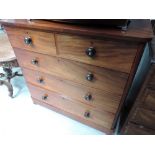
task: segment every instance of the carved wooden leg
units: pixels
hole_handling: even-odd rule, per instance
[[[9,93],[9,96],[12,97],[13,97],[13,88],[11,84],[12,83],[10,83],[6,81],[0,80],[0,85],[6,85],[8,89]]]
[[[0,85],[6,85],[8,89],[9,93],[9,96],[12,97],[13,97],[13,87],[10,81],[12,81],[10,80],[16,76],[23,76],[23,75],[18,73],[18,72],[13,73],[12,68],[14,66],[19,66],[17,61],[15,60],[13,61],[7,62],[3,62],[2,64],[3,70],[5,73],[6,74],[0,73],[0,78],[5,77],[6,78],[5,82],[4,80],[0,80]]]

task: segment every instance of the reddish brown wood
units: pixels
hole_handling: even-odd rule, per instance
[[[39,100],[32,98],[34,103],[37,104],[38,104],[52,110],[54,110],[54,111],[64,115],[70,118],[72,118],[76,120],[81,122],[82,123],[86,124],[103,132],[107,134],[113,134],[113,130],[110,130],[104,127],[99,125],[87,120],[80,117],[64,110],[65,109],[61,109],[48,104]]]
[[[92,88],[84,85],[69,81],[59,77],[59,78],[52,76],[48,74],[44,74],[43,72],[40,72],[24,68],[22,69],[27,82],[28,82],[32,84],[55,92],[60,93],[66,96],[71,99],[74,99],[78,101],[91,106],[100,111],[107,111],[115,114],[117,109],[120,102],[121,96],[123,92],[123,88],[122,91],[122,92],[115,94],[117,93],[112,90],[112,88],[110,92]],[[91,100],[87,101],[85,98],[85,97],[88,93],[91,94],[92,98]],[[44,81],[40,82],[37,80],[41,78]],[[126,81],[123,82],[124,79],[122,79],[122,81],[125,85]]]
[[[43,103],[50,107],[65,112],[87,124],[88,124],[108,133],[114,129],[116,122],[121,110],[129,88],[130,86],[146,42],[151,39],[152,35],[151,25],[149,20],[132,20],[127,31],[121,31],[120,29],[106,28],[99,28],[79,26],[58,23],[39,20],[34,20],[30,21],[26,20],[1,20],[0,23],[2,23],[6,29],[11,42],[20,65],[25,68],[34,70],[38,73],[46,74],[45,76],[48,80],[48,86],[44,87],[36,84],[31,76],[26,76],[27,80],[32,84],[30,90],[35,101],[42,103],[42,99],[39,95],[45,95]],[[96,98],[95,100],[96,108],[84,102],[81,97],[84,91],[90,91],[94,93]],[[87,59],[84,55],[84,50],[87,45],[95,45],[97,52],[97,59]],[[25,37],[25,32],[33,36],[35,48],[26,46],[22,43],[23,33]],[[86,75],[90,72],[94,73],[94,80],[90,82],[86,80]],[[92,110],[93,117],[89,120],[81,117],[81,114],[89,117],[89,113],[87,110]],[[49,99],[46,103],[46,95],[50,95]],[[61,84],[60,88],[57,84]],[[115,101],[114,110],[113,107]],[[103,109],[100,107],[104,106]]]
[[[97,66],[104,67],[110,69],[127,73],[130,73],[131,67],[137,51],[138,46],[137,43],[133,42],[127,42],[121,41],[123,42],[114,41],[103,39],[95,39],[88,37],[82,37],[71,35],[56,35],[55,38],[56,38],[58,55],[60,57],[77,61]],[[91,47],[93,47],[96,52],[94,56],[90,57],[86,55],[86,50]]]
[[[111,124],[113,120],[114,116],[114,115],[108,112],[103,111],[101,112],[94,109],[94,108],[84,104],[81,104],[80,102],[73,100],[75,101],[70,100],[64,96],[60,94],[37,87],[33,86],[35,85],[28,84],[28,86],[33,98],[34,98],[50,105],[56,107],[65,111],[71,113],[76,116],[81,117],[81,119],[88,120],[86,121],[91,122],[97,125],[102,126],[108,129],[111,129]],[[84,115],[86,111],[88,111],[90,112],[90,116],[89,117],[85,117]],[[42,99],[44,95],[47,95],[47,99]]]
[[[23,67],[31,69],[59,77],[59,78],[68,80],[88,86],[97,89],[105,91],[110,93],[113,92],[118,95],[122,96],[122,91],[124,88],[125,83],[127,82],[128,74],[123,73],[109,70],[104,68],[96,67],[91,65],[87,65],[85,64],[73,61],[60,58],[52,57],[46,55],[42,55],[37,53],[33,53],[28,51],[15,48],[14,47],[15,53],[16,55],[19,60],[19,64]],[[91,81],[86,80],[86,75],[90,72],[94,74],[94,79],[95,80]],[[38,64],[36,65],[32,64],[31,61],[36,58],[38,60]]]
[[[67,33],[79,35],[84,35],[96,37],[109,37],[126,40],[126,39],[138,41],[147,41],[147,40],[152,38],[153,36],[152,28],[151,27],[150,20],[132,20],[130,25],[129,26],[127,31],[125,32],[118,29],[106,28],[101,28],[95,29],[91,27],[88,27],[64,24],[60,23],[46,21],[38,20],[21,20],[15,19],[17,20],[0,20],[0,23],[5,26],[11,26],[21,28],[37,29],[38,30],[50,31],[60,33]]]
[[[10,42],[12,46],[13,47],[17,47],[22,49],[26,49],[33,52],[36,52],[44,54],[52,55],[56,55],[56,51],[54,35],[53,33],[42,32],[40,31],[35,31],[24,29],[20,29],[20,30],[16,28],[5,27],[5,29],[7,32]],[[30,37],[32,41],[32,43],[28,45],[24,42],[24,38],[26,37]]]

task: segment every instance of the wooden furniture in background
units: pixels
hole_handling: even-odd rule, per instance
[[[65,24],[48,21],[36,20],[1,20],[1,22],[5,28],[20,65],[22,69],[34,102],[45,106],[91,126],[105,132],[105,133],[110,134],[114,132],[115,126],[129,88],[141,57],[146,42],[150,40],[152,36],[152,30],[149,20],[133,20],[128,27],[127,31],[122,31],[121,29],[85,26],[78,26],[69,24]]]
[[[22,74],[20,74],[17,72],[13,72],[12,69],[13,67],[17,67],[19,66],[15,55],[13,50],[8,39],[7,35],[4,31],[0,30],[0,66],[2,66],[3,70],[6,73],[0,73],[0,85],[4,85],[7,86],[9,92],[9,96],[12,97],[13,97],[13,87],[11,83],[11,79],[16,76],[22,76]]]
[[[121,134],[138,135],[142,135],[147,134],[145,135],[155,134],[155,37],[154,37],[149,45],[149,49],[145,51],[148,53],[148,57],[147,55],[144,55],[144,65],[141,66],[138,71],[138,75],[137,73],[135,79],[137,78],[139,81],[144,77],[145,79],[140,90],[139,92],[138,90],[138,95],[135,101],[133,99],[129,99],[134,96],[132,95],[131,94],[128,98],[128,105],[129,106],[125,107],[130,109],[128,113],[128,115],[124,118],[126,118],[124,122],[126,122],[121,126],[123,126],[121,130]],[[133,84],[133,88],[135,87],[137,80],[134,80]],[[135,93],[134,89],[131,89],[132,94]],[[143,71],[145,70],[145,66],[149,66],[147,67],[146,68],[146,72]],[[154,27],[154,31],[155,29],[155,22],[153,26]],[[142,74],[139,73],[144,72],[143,77]],[[126,112],[125,110],[124,113]],[[124,119],[123,117],[122,120]],[[129,107],[130,104],[130,108]]]

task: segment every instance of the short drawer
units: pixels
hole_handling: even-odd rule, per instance
[[[155,129],[155,111],[153,111],[141,108],[137,108],[135,111],[135,112],[132,117],[131,120],[136,123],[140,124],[152,129]]]
[[[126,126],[125,127],[125,128],[122,134],[129,135],[155,135],[155,130],[150,129],[143,126],[144,125],[139,125],[131,123],[130,123]]]
[[[30,90],[31,94],[33,98],[41,101],[45,103],[63,110],[73,114],[85,120],[87,120],[95,124],[97,124],[104,127],[108,129],[111,129],[112,124],[114,117],[114,115],[110,113],[106,112],[100,112],[95,110],[91,107],[81,103],[74,100],[72,100],[66,99],[66,97],[51,91],[46,90],[38,87],[36,87],[30,84],[28,84],[28,86]]]
[[[19,49],[15,48],[15,53],[18,59],[20,66],[38,71],[59,77],[62,79],[66,79],[75,82],[94,88],[105,91],[105,92],[114,94],[117,96],[122,96],[124,88],[128,78],[128,74],[123,73],[109,70],[102,68],[84,64],[73,61],[55,57],[51,57],[49,56],[31,52],[28,52],[24,50]],[[93,78],[87,78],[90,73],[93,74]]]
[[[109,69],[130,73],[131,67],[135,57],[137,50],[137,44],[136,44],[132,42],[120,42],[108,40],[104,39],[105,40],[77,36],[71,35],[66,35],[56,34],[56,39],[58,54],[61,57],[86,63],[107,68]]]
[[[148,88],[147,87],[141,95],[140,94],[139,100],[137,100],[138,103],[145,108],[152,110],[155,110],[155,90],[152,90]]]
[[[56,55],[56,49],[54,37],[54,34],[52,33],[43,32],[39,31],[35,31],[26,29],[14,28],[7,27],[5,28],[6,30],[8,35],[12,46],[15,47],[28,50],[31,51],[45,54],[52,55]]]
[[[119,96],[112,92],[107,93],[106,91],[103,91],[89,87],[85,86],[81,84],[75,83],[67,80],[61,79],[51,75],[36,71],[24,68],[22,69],[27,82],[28,82],[40,87],[56,92],[62,94],[67,98],[76,100],[89,105],[101,111],[106,111],[111,112],[115,114],[118,108],[121,98],[121,96]]]

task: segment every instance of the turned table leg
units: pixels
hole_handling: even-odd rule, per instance
[[[19,72],[14,72],[13,74],[12,69],[13,66],[18,66],[18,64],[16,60],[15,61],[9,62],[4,62],[3,61],[2,66],[4,73],[0,73],[0,78],[6,77],[5,78],[5,80],[0,80],[0,85],[4,85],[7,86],[9,92],[9,96],[12,97],[13,97],[13,87],[11,83],[11,79],[15,77],[16,76],[22,76],[24,75],[17,73]]]

